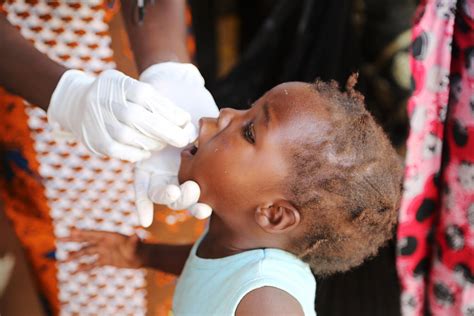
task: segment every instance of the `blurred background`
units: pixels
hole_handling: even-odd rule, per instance
[[[359,72],[359,83],[356,87],[365,95],[368,108],[385,129],[400,155],[404,155],[404,145],[408,132],[406,105],[411,83],[408,60],[410,41],[410,29],[416,1],[402,0],[189,0],[189,12],[190,37],[188,44],[195,61],[206,80],[206,84],[220,107],[246,108],[267,90],[279,83],[287,81],[312,81],[317,78],[337,80],[343,87],[350,73]],[[376,257],[368,260],[360,267],[349,272],[318,280],[316,311],[321,315],[399,315],[399,288],[395,267],[395,248],[392,240]],[[30,271],[18,241],[0,211],[0,315],[47,315],[51,310],[36,292],[32,275],[42,271]],[[176,243],[193,241],[201,232],[204,224],[188,217],[185,213],[178,213],[159,208],[151,230],[152,240]],[[168,315],[174,287],[174,277],[158,272],[147,271],[148,315]],[[115,59],[119,70],[136,77],[137,73],[124,29],[122,18],[119,11],[109,23]]]
[[[246,108],[267,90],[279,83],[287,81],[312,81],[318,78],[327,80],[334,79],[343,87],[347,78],[353,72],[359,72],[358,89],[365,95],[367,107],[386,131],[400,155],[405,153],[405,141],[408,134],[408,123],[406,111],[406,101],[410,94],[410,79],[408,51],[410,44],[410,28],[417,1],[403,0],[304,1],[284,0],[279,1],[265,0],[198,0],[190,1],[196,45],[196,60],[218,105],[223,107]],[[316,311],[320,315],[400,315],[400,291],[395,266],[395,247],[393,239],[378,255],[352,271],[323,279],[317,279]]]

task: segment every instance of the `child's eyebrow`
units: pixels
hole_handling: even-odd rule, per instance
[[[263,107],[264,119],[264,124],[268,129],[268,126],[271,120],[271,116],[269,108],[269,104],[268,103],[264,103]],[[254,108],[256,105],[255,101],[254,103],[251,104],[250,108]]]
[[[271,117],[269,108],[269,104],[267,103],[266,102],[263,106],[264,119],[264,123],[267,128],[268,128],[269,122],[270,124]]]

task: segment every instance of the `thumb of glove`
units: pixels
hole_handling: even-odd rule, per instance
[[[212,208],[208,205],[204,203],[196,203],[189,210],[192,215],[198,219],[204,219],[208,217],[212,214]]]
[[[181,194],[179,198],[174,202],[168,205],[171,209],[176,210],[183,210],[188,208],[197,203],[199,199],[200,195],[200,190],[199,186],[196,182],[192,181],[187,181],[180,185]]]
[[[172,184],[158,185],[154,184],[150,189],[148,193],[151,200],[157,204],[168,205],[175,202],[180,198],[181,194],[181,189],[176,185]]]
[[[148,197],[148,188],[150,181],[150,174],[148,171],[135,168],[135,173],[134,175],[135,179],[134,183],[135,195],[135,201],[138,214],[139,222],[144,227],[148,227],[152,224],[153,220],[153,216],[154,212],[153,203]]]

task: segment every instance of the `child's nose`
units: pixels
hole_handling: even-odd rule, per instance
[[[217,125],[217,119],[215,118],[211,118],[206,117],[199,119],[199,138],[201,142],[202,138],[206,138],[210,136],[218,130]]]
[[[238,110],[236,110],[228,108],[223,108],[222,110],[221,108],[217,121],[218,127],[219,129],[223,129],[230,124],[232,120],[238,112]]]
[[[226,128],[232,121],[232,120],[236,118],[241,111],[228,108],[225,108],[220,110],[219,116],[216,118],[212,118],[204,117],[199,120],[199,134],[200,140],[205,139]]]

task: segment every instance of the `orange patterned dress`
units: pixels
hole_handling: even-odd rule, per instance
[[[2,155],[0,162],[0,201],[17,234],[25,249],[45,303],[55,315],[144,315],[147,311],[146,270],[119,269],[111,267],[98,268],[90,272],[73,273],[78,262],[62,262],[72,244],[56,243],[56,238],[67,234],[70,227],[112,231],[128,234],[135,233],[138,222],[135,212],[133,185],[133,165],[119,160],[93,156],[79,143],[66,143],[54,139],[43,110],[29,104],[20,97],[10,94],[0,87],[0,148]],[[37,49],[53,60],[69,68],[77,68],[93,74],[115,67],[108,22],[118,8],[117,2],[111,1],[112,6],[99,0],[77,1],[19,1],[0,1],[0,10],[25,38],[32,42]],[[184,221],[185,217],[161,213],[161,225],[174,225],[177,221]],[[173,279],[160,277],[163,281]]]

